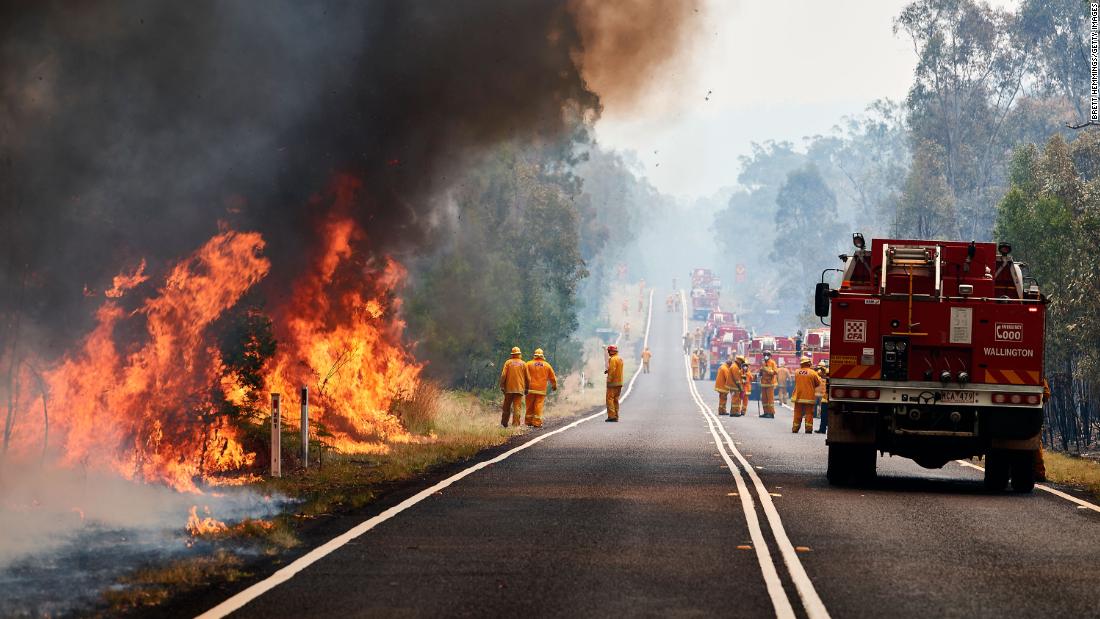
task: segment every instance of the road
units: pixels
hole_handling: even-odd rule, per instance
[[[1100,514],[1048,493],[991,495],[983,491],[980,472],[954,463],[932,472],[900,458],[879,459],[880,480],[866,488],[831,488],[824,479],[826,452],[823,435],[790,434],[790,413],[782,408],[776,419],[712,417],[716,398],[709,382],[690,382],[681,350],[682,318],[659,307],[653,314],[649,337],[654,357],[652,373],[640,375],[622,408],[621,423],[604,423],[601,416],[559,430],[527,448],[511,451],[439,490],[430,489],[361,526],[365,533],[335,541],[208,613],[260,618],[318,616],[725,616],[768,617],[1090,616],[1100,612],[1094,586],[1100,579]]]

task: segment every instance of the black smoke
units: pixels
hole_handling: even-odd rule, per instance
[[[153,272],[198,246],[217,231],[219,222],[264,233],[274,265],[273,285],[287,282],[310,249],[317,206],[310,203],[335,173],[349,172],[362,178],[366,189],[355,213],[380,251],[419,241],[427,228],[432,192],[446,184],[448,172],[481,145],[520,134],[555,136],[567,130],[562,107],[596,111],[599,100],[585,85],[571,55],[581,47],[573,21],[561,2],[414,1],[306,3],[268,0],[245,2],[11,2],[2,8],[0,38],[2,138],[0,145],[0,286],[5,317],[20,311],[68,340],[67,325],[77,329],[113,275],[147,257]]]

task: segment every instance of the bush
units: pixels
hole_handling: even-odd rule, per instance
[[[408,431],[415,434],[427,434],[433,431],[443,391],[437,382],[429,380],[421,380],[411,393],[400,396],[392,401],[390,408],[390,413],[399,419]]]

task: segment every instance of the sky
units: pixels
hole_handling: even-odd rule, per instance
[[[827,133],[846,115],[859,114],[870,102],[883,97],[901,101],[907,93],[917,56],[905,34],[893,35],[893,22],[908,0],[701,0],[701,18],[680,55],[654,74],[645,98],[630,105],[608,100],[596,128],[597,140],[606,147],[636,152],[649,179],[659,190],[685,200],[712,195],[721,188],[736,185],[739,156],[750,154],[752,141],[785,140],[800,145],[803,137]],[[1014,0],[996,0],[992,5],[1012,9]]]

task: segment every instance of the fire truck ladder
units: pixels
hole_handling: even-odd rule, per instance
[[[924,247],[902,246],[892,247],[888,244],[883,244],[883,258],[880,279],[880,294],[886,295],[887,276],[892,266],[903,268],[908,278],[907,321],[905,331],[892,331],[892,335],[924,336],[929,334],[912,331],[919,324],[912,321],[913,299],[913,269],[918,268],[931,268],[933,272],[933,277],[935,296],[939,297],[941,293],[941,278],[940,247]]]

